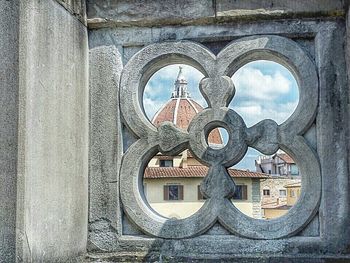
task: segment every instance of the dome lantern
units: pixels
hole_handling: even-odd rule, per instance
[[[183,74],[182,69],[183,69],[180,65],[178,75],[174,84],[174,91],[172,94],[172,98],[189,98],[190,96],[189,92],[187,90],[187,85],[188,83],[186,79]]]

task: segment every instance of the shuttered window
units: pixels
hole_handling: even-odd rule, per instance
[[[247,186],[245,185],[236,185],[236,189],[234,194],[233,197],[234,200],[246,200],[248,199]]]
[[[159,166],[162,167],[173,167],[173,160],[160,160],[159,162]]]
[[[181,200],[185,199],[182,197],[184,196],[183,185],[164,185],[164,200]]]
[[[266,196],[270,196],[270,190],[268,189],[264,189],[263,191],[263,195]]]
[[[198,199],[199,200],[204,200],[207,198],[205,197],[204,197],[200,189],[200,185],[197,186],[197,191],[198,195],[197,193]]]

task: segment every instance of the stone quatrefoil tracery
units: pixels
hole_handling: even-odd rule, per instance
[[[278,36],[258,36],[244,38],[232,42],[216,56],[211,51],[199,44],[187,41],[157,43],[144,48],[130,59],[123,71],[121,79],[121,94],[120,101],[121,111],[126,124],[139,139],[128,149],[123,158],[120,176],[120,187],[123,209],[130,219],[144,232],[153,236],[164,238],[183,238],[195,236],[205,232],[218,220],[229,232],[243,237],[257,239],[274,239],[294,235],[305,227],[315,215],[319,205],[321,189],[321,175],[317,155],[304,139],[303,134],[309,129],[315,118],[318,101],[318,80],[314,64],[306,53],[294,41]],[[302,174],[302,192],[298,202],[284,216],[268,221],[254,219],[243,214],[230,201],[236,186],[225,169],[237,163],[245,156],[248,146],[252,147],[265,154],[272,154],[280,148],[289,153],[298,164]],[[244,64],[257,59],[272,60],[284,65],[292,71],[298,82],[300,91],[300,98],[298,106],[290,118],[279,126],[272,120],[265,119],[248,129],[242,118],[228,106],[234,95],[235,89],[230,77]],[[191,150],[197,159],[210,166],[208,174],[201,184],[201,191],[208,197],[201,209],[188,218],[176,220],[164,218],[149,207],[142,190],[142,177],[146,164],[159,151],[173,156],[188,148]],[[179,129],[169,122],[163,123],[158,129],[149,122],[142,109],[141,99],[146,82],[157,70],[167,65],[177,63],[186,63],[199,69],[205,76],[200,85],[200,90],[208,104],[208,108],[197,114],[189,125],[187,132]],[[208,146],[206,138],[211,129],[221,126],[228,131],[229,137],[227,145],[221,149],[213,149]]]

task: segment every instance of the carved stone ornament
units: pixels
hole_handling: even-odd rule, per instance
[[[121,80],[121,93],[120,106],[125,123],[139,139],[129,147],[123,158],[120,176],[120,189],[123,208],[129,219],[145,233],[156,237],[172,239],[186,238],[200,235],[210,228],[218,221],[230,232],[241,237],[256,239],[276,239],[294,235],[310,222],[318,210],[321,192],[321,176],[318,158],[313,149],[309,147],[303,135],[314,121],[318,104],[318,80],[315,66],[307,54],[292,40],[278,36],[263,35],[251,37],[246,37],[232,42],[216,56],[209,50],[200,44],[188,41],[158,43],[147,46],[132,57],[123,70]],[[280,148],[290,154],[298,165],[302,174],[302,190],[299,200],[286,215],[268,221],[250,218],[239,211],[230,200],[235,190],[234,180],[229,176],[226,169],[240,161],[244,156],[249,146],[265,154],[271,155]],[[298,106],[290,118],[280,125],[272,120],[266,119],[249,128],[238,114],[228,106],[234,95],[235,88],[230,77],[246,63],[260,59],[271,60],[283,65],[291,71],[298,82],[300,97]],[[148,204],[142,190],[142,176],[148,161],[159,151],[165,154],[176,155],[187,148],[191,150],[197,159],[211,168],[201,184],[201,190],[207,198],[201,209],[186,219],[168,219],[156,213]],[[151,76],[162,67],[178,63],[183,63],[195,67],[206,76],[200,83],[200,91],[210,106],[196,115],[190,124],[187,131],[180,130],[169,122],[163,123],[158,129],[148,120],[143,111],[142,98],[145,85]],[[221,149],[213,149],[208,146],[206,138],[211,129],[221,126],[228,131],[229,137],[227,145]]]

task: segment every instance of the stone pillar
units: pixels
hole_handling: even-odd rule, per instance
[[[259,219],[263,218],[262,217],[261,198],[260,184],[260,180],[258,179],[252,179],[252,193],[253,211],[253,217]]]
[[[90,144],[89,198],[89,243],[88,248],[91,250],[106,249],[110,250],[115,247],[118,242],[118,238],[122,233],[121,215],[122,216],[119,198],[119,169],[123,151],[122,146],[121,125],[119,107],[119,84],[121,72],[123,68],[121,56],[114,46],[102,46],[90,50],[89,59],[90,63],[89,66],[90,76],[89,80],[90,96]]]
[[[61,5],[61,1],[47,0],[28,0],[20,2],[19,67],[19,112],[17,206],[17,262],[65,262],[85,252],[87,239],[88,191],[88,55],[87,30],[83,20],[70,9],[69,3],[78,1],[64,1],[67,5]]]
[[[347,92],[348,97],[347,112],[348,121],[350,124],[350,7],[349,5],[346,20],[346,63],[347,67],[348,87],[348,94]],[[350,171],[350,128],[348,125],[347,136],[347,140],[346,138],[347,143],[348,167],[348,171]],[[348,191],[348,218],[350,219],[350,191]],[[350,238],[348,241],[348,251],[350,254]],[[348,189],[350,189],[350,176],[349,174],[348,183]],[[350,220],[348,222],[348,230],[350,233]]]
[[[0,262],[15,262],[15,257],[16,197],[17,157],[17,137],[18,115],[18,13],[19,9],[18,5],[18,1],[0,1]]]

